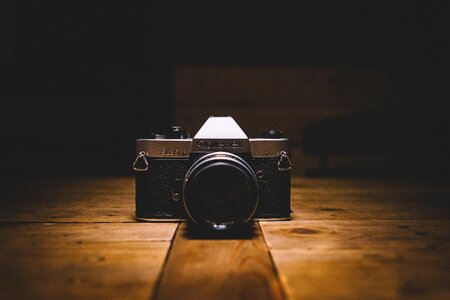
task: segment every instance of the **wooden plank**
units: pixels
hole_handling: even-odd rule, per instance
[[[424,180],[398,179],[358,179],[292,178],[292,192],[293,222],[259,222],[287,294],[293,299],[448,299],[450,294],[450,189],[447,179]]]
[[[291,299],[449,299],[450,293],[450,221],[385,220],[381,221],[353,220],[344,221],[323,220],[283,222],[261,222],[261,226],[287,293]]]
[[[34,179],[12,178],[2,178],[2,187],[0,191],[0,220],[7,221],[52,222],[134,222],[135,201],[134,196],[134,179],[130,177],[108,178],[99,177],[85,178],[66,178],[44,178]]]
[[[415,219],[419,220],[435,219],[446,220],[450,218],[450,180],[446,179],[423,180],[401,179],[363,179],[353,178],[349,179],[335,178],[303,178],[295,177],[292,181],[291,200],[294,220],[386,220]]]
[[[0,223],[0,294],[2,299],[148,299],[151,293],[164,262],[176,224],[169,224],[97,224],[90,223],[84,224],[26,223]]]
[[[117,295],[121,298],[149,298],[155,286],[159,287],[155,294],[158,298],[257,298],[283,298],[283,291],[258,227],[252,237],[216,239],[194,235],[181,225],[159,284],[155,284],[176,225],[172,224],[134,223],[132,216],[134,209],[134,183],[132,178],[62,178],[33,180],[5,179],[0,194],[0,264],[0,293],[7,298],[107,298]],[[270,222],[261,224],[285,290],[290,297],[323,298],[419,298],[423,297],[448,298],[449,258],[449,205],[450,194],[448,180],[396,180],[300,178],[292,178],[292,204],[295,218],[290,222]],[[26,224],[27,222],[49,222],[53,223]]]
[[[280,299],[284,298],[278,279],[275,273],[269,254],[259,227],[256,222],[250,233],[239,236],[229,236],[225,238],[195,234],[185,223],[180,225],[174,240],[161,280],[159,287],[154,296],[155,299]]]

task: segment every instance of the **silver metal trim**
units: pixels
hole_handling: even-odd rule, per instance
[[[148,170],[149,168],[149,164],[146,158],[147,153],[144,151],[142,151],[138,153],[138,155],[135,160],[133,164],[133,170],[139,172],[143,172]],[[143,160],[145,164],[145,168],[140,168],[136,167],[137,164],[139,160],[143,159],[141,160]]]
[[[279,171],[290,171],[292,169],[292,165],[290,160],[289,157],[285,151],[281,151],[280,154],[280,158],[277,164],[277,167]],[[281,167],[281,162],[282,164],[283,159],[286,159],[288,163],[289,166],[287,167]]]
[[[250,145],[248,139],[235,139],[237,138],[229,139],[222,139],[218,138],[206,139],[196,139],[195,137],[191,146],[191,153],[209,153],[223,151],[231,153],[247,153],[251,151]]]
[[[181,198],[180,194],[176,192],[172,194],[172,199],[174,202],[178,202]]]
[[[270,157],[278,157],[282,151],[286,152],[289,156],[290,152],[290,140],[287,138],[272,139],[262,138],[249,138],[252,156],[253,158]]]
[[[136,142],[136,155],[143,151],[147,153],[147,156],[155,158],[188,158],[190,154],[193,139],[189,138],[190,139],[138,139]],[[274,139],[256,138],[250,138],[249,142],[251,153],[254,158],[269,157],[275,157],[279,156],[281,151],[283,151],[290,155],[290,140],[287,138]],[[227,147],[223,144],[216,147],[209,147],[208,150],[204,149],[199,152],[212,152],[225,151],[231,153],[237,153],[248,152],[247,140],[221,140],[215,139],[213,140],[201,140],[197,142],[231,143],[235,142],[238,143],[243,142],[242,147]],[[198,153],[198,147],[193,147]]]
[[[191,152],[196,153],[207,153],[220,151],[224,151],[232,153],[246,153],[250,152],[250,146],[247,135],[244,132],[233,118],[229,116],[221,117],[210,116],[205,122],[193,138],[193,142],[191,146]]]
[[[236,121],[230,116],[210,116],[204,123],[198,131],[194,137],[194,140],[199,139],[247,139],[247,135],[245,133],[240,127]]]
[[[138,139],[136,142],[136,152],[139,153],[145,151],[149,157],[156,158],[188,158],[190,154],[190,150],[192,139],[191,138],[187,139]]]

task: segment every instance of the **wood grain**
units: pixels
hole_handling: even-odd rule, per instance
[[[134,179],[130,177],[107,178],[103,177],[88,177],[86,178],[40,178],[36,179],[8,178],[3,178],[0,193],[0,220],[7,221],[50,222],[134,222],[135,200]]]
[[[220,238],[212,236],[199,236],[188,231],[187,224],[181,224],[174,240],[171,251],[162,276],[159,288],[155,294],[155,299],[283,299],[284,296],[273,268],[270,257],[259,227],[255,224],[251,235],[235,238],[231,237],[225,238]]]
[[[3,178],[0,193],[0,299],[91,299],[95,298],[140,299],[153,297],[157,299],[217,299],[225,298],[278,299],[283,298],[302,299],[450,299],[450,185],[448,180],[360,179],[292,178],[292,194],[293,220],[289,222],[260,222],[264,238],[258,226],[253,229],[253,235],[230,236],[222,238],[198,235],[183,223],[178,230],[165,265],[164,261],[177,225],[168,223],[135,223],[133,219],[134,203],[134,183],[132,178],[43,178],[39,179]]]
[[[291,204],[294,212],[292,216],[294,220],[407,220],[448,220],[450,216],[450,179],[435,179],[431,180],[419,179],[370,179],[348,178],[302,178],[296,177],[292,179]]]
[[[288,224],[260,223],[287,292],[291,299],[448,299],[450,292],[450,221],[370,221],[359,220],[355,221],[295,221]]]
[[[0,227],[0,265],[0,294],[2,299],[148,299],[164,262],[174,228],[172,224],[160,224],[156,227],[148,224],[75,224],[47,223],[43,224],[3,223]]]
[[[172,223],[136,223],[133,218],[134,206],[134,183],[132,178],[45,178],[35,179],[13,178],[3,178],[0,196],[0,298],[5,299],[149,299],[164,263],[169,246],[177,225]]]
[[[337,179],[311,178],[302,180],[295,177],[292,190],[293,222],[259,222],[287,295],[292,299],[450,299],[450,192],[448,180],[411,180]]]

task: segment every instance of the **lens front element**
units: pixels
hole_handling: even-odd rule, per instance
[[[211,228],[217,230],[222,230],[241,225],[247,223],[252,217],[256,209],[258,202],[258,188],[255,174],[249,165],[240,157],[234,154],[226,152],[213,152],[202,157],[194,163],[186,174],[184,186],[184,205],[188,214],[195,222],[206,225]]]

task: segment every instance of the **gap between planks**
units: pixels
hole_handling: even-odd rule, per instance
[[[218,235],[202,232],[188,223],[180,223],[175,233],[162,270],[156,284],[151,299],[282,299],[286,299],[286,295],[282,287],[277,271],[258,222],[254,222],[248,229],[234,235],[227,233]]]

